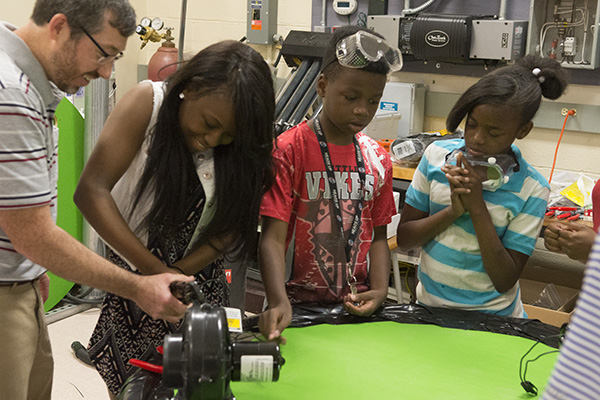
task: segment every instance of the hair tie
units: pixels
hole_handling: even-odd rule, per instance
[[[545,77],[538,75],[541,73],[541,69],[536,67],[532,71],[533,75],[536,76],[540,84],[545,82]]]

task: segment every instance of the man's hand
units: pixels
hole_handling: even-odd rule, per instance
[[[177,299],[171,292],[169,286],[171,282],[177,281],[192,282],[194,277],[177,274],[165,273],[156,275],[139,276],[134,289],[132,299],[141,309],[155,319],[163,319],[169,322],[174,323],[178,322],[184,315],[188,307]]]
[[[369,316],[374,313],[385,300],[387,293],[383,293],[380,291],[374,290],[370,290],[354,295],[350,294],[345,296],[343,301],[344,305],[344,308],[348,313],[359,316]]]
[[[259,316],[259,328],[262,335],[269,341],[275,341],[281,344],[286,344],[286,339],[281,335],[284,329],[288,327],[291,322],[292,316],[292,311],[291,304],[288,302],[285,304],[274,307],[268,309]]]

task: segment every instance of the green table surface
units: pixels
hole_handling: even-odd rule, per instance
[[[280,348],[285,361],[278,382],[259,383],[251,382],[231,382],[232,391],[237,400],[302,399],[417,399],[465,400],[533,399],[521,388],[519,374],[520,359],[535,342],[526,338],[486,332],[445,328],[434,325],[406,324],[394,322],[375,322],[361,324],[329,325],[325,324],[299,328],[287,328],[284,333],[288,343]],[[550,375],[558,353],[552,353],[530,363],[527,372],[527,379],[536,385],[541,395]],[[554,349],[540,342],[524,360],[532,359],[540,354]]]

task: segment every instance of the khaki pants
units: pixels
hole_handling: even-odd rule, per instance
[[[49,337],[43,309],[43,301],[40,294],[39,283],[36,281],[32,283],[10,286],[0,286],[0,400],[50,400],[51,396],[53,372],[53,362]]]

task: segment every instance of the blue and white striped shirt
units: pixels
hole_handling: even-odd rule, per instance
[[[497,292],[483,265],[480,248],[470,215],[466,212],[451,225],[423,246],[418,274],[417,300],[424,305],[482,311],[502,315],[525,317],[518,283],[506,293]],[[508,182],[495,191],[484,190],[483,196],[497,233],[505,248],[531,255],[541,228],[549,194],[549,186],[545,178],[523,159],[518,148],[513,145],[512,149],[519,164],[519,170],[513,174]],[[453,150],[464,146],[464,140],[443,140],[432,143],[426,150],[419,164],[406,196],[406,204],[432,215],[451,205],[449,182],[440,168],[446,163],[446,155]]]
[[[582,287],[574,313],[569,324],[569,329],[552,374],[542,400],[596,400],[600,398],[600,236],[597,237],[589,256]]]
[[[63,93],[48,81],[41,65],[23,41],[11,31],[16,28],[6,23],[0,23],[0,209],[4,210],[30,207],[49,206],[52,217],[56,220],[56,207],[58,168],[57,164],[58,130],[53,124],[54,113]],[[0,281],[9,281],[34,279],[43,273],[45,269],[33,263],[17,252],[7,236],[0,228]]]

